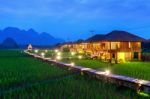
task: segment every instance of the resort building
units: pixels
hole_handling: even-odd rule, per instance
[[[141,42],[146,41],[142,38],[127,32],[123,31],[112,31],[112,32],[105,35],[96,35],[88,39],[83,42],[73,43],[68,43],[64,44],[61,48],[69,48],[71,52],[72,51],[75,51],[79,53],[84,53],[88,54],[93,58],[95,57],[100,59],[103,60],[117,63],[122,62],[134,60],[141,60],[141,51],[142,53],[141,46]]]

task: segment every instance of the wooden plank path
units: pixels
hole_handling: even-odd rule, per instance
[[[123,86],[131,88],[137,91],[142,91],[146,93],[150,94],[150,81],[138,79],[126,76],[118,75],[114,74],[110,74],[106,72],[94,70],[94,69],[82,67],[80,66],[75,66],[71,64],[67,64],[62,62],[59,62],[55,60],[51,60],[50,58],[45,58],[39,55],[33,54],[34,53],[30,53],[27,51],[23,51],[26,53],[31,56],[33,56],[33,57],[44,61],[49,62],[58,66],[62,67],[67,68],[72,71],[77,72],[82,74],[87,75],[94,78],[108,82],[110,82],[116,84],[118,86]]]

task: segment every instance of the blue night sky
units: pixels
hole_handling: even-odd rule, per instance
[[[66,40],[75,40],[81,38],[85,39],[86,38],[92,35],[97,33],[102,34],[107,33],[113,30],[125,30],[145,38],[150,39],[150,34],[149,36],[150,28],[150,0],[0,0],[0,29],[4,29],[4,28],[9,26],[16,27],[23,29],[28,29],[32,28],[39,32],[47,32],[56,37],[62,38]],[[92,30],[96,31],[94,33],[90,33],[91,29]]]

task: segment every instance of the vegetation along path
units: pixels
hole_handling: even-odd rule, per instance
[[[17,99],[15,98],[24,99],[40,99],[41,97],[44,99],[115,99],[129,99],[148,98],[148,97],[138,94],[132,90],[125,88],[119,88],[112,84],[106,83],[99,81],[83,76],[78,75],[68,71],[69,70],[62,69],[51,64],[46,63],[36,59],[34,59],[20,51],[13,51],[7,50],[9,51],[0,51],[0,91],[1,93],[0,98],[3,99],[3,98],[8,99]]]

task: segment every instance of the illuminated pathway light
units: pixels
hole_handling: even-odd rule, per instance
[[[75,62],[74,64],[73,62],[69,65],[74,66],[75,66]]]
[[[107,69],[105,72],[106,75],[109,75],[110,73],[109,69],[108,71]]]
[[[141,81],[140,79],[139,84],[142,85],[143,83],[142,79]]]
[[[45,57],[45,53],[41,53],[41,56],[44,57]]]
[[[63,58],[61,56],[57,56],[56,58],[57,60],[61,60]]]
[[[57,52],[57,55],[60,56],[61,54],[61,52]]]
[[[33,51],[36,53],[38,53],[38,50]]]
[[[75,54],[75,52],[71,52],[71,55],[74,56]]]
[[[80,59],[82,59],[82,56],[80,55],[77,57]]]
[[[138,80],[138,82],[137,82],[139,85],[140,86],[143,84],[149,83],[147,81],[143,80]]]

